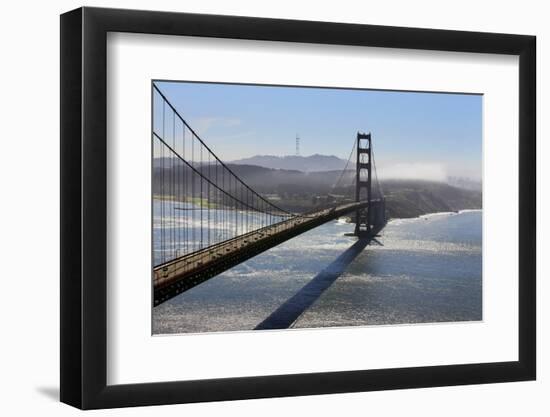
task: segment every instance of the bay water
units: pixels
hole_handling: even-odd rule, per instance
[[[455,213],[436,213],[412,219],[392,219],[376,239],[359,254],[340,277],[292,324],[292,328],[310,328],[336,326],[357,326],[467,321],[482,321],[482,210],[474,210]],[[353,231],[354,226],[341,219],[323,225],[273,248],[177,296],[153,309],[153,334],[164,334],[251,330],[309,282],[355,242],[356,238],[344,235]]]

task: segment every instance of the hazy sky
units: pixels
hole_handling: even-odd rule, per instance
[[[482,148],[482,95],[472,95],[290,87],[279,87],[177,82],[156,82],[159,88],[187,122],[222,160],[233,160],[256,155],[295,155],[295,134],[300,136],[300,153],[304,156],[315,154],[335,155],[343,159],[348,158],[357,131],[371,132],[378,171],[380,178],[419,178],[443,180],[449,175],[480,179]]]

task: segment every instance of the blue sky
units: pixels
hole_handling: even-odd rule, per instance
[[[321,154],[332,155],[347,159],[357,131],[371,132],[380,177],[398,177],[443,180],[450,175],[480,179],[482,151],[482,95],[472,95],[315,88],[176,82],[155,82],[159,88],[187,122],[216,153],[223,160],[233,160],[256,155],[295,155],[295,136],[299,134],[301,155]]]

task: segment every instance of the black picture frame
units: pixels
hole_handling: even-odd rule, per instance
[[[61,401],[79,408],[87,409],[291,396],[533,380],[536,376],[536,118],[536,38],[532,36],[289,20],[84,7],[61,15],[61,309]],[[518,55],[519,59],[519,327],[519,361],[403,368],[263,376],[107,386],[107,313],[106,309],[107,182],[106,40],[108,32],[121,32],[327,44]]]

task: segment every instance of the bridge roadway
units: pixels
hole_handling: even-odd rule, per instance
[[[209,279],[242,262],[285,241],[334,219],[354,211],[368,206],[368,201],[360,201],[324,209],[292,218],[239,236],[178,258],[155,267],[153,271],[154,304],[155,306]]]

